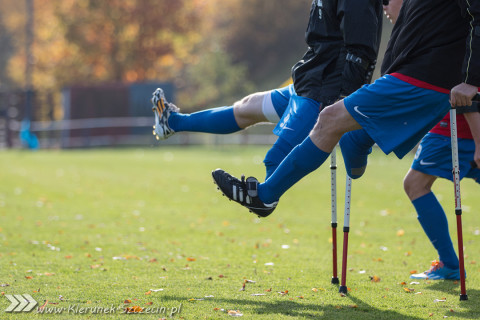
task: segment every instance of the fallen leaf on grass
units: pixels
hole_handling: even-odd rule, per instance
[[[399,284],[401,285],[406,285],[406,281],[405,283],[404,281]]]
[[[270,289],[266,289],[265,292],[271,292],[272,290],[272,288],[268,288]]]
[[[124,300],[124,304],[128,304],[132,302],[131,300],[127,299],[128,300]]]
[[[358,305],[354,304],[355,305],[349,305],[350,308],[358,308]]]
[[[403,288],[405,292],[410,293],[410,292],[414,292],[416,290],[412,288]]]
[[[153,292],[150,290],[146,292],[145,291],[145,295],[149,295]]]
[[[152,302],[147,302],[146,305],[152,305],[154,303]]]
[[[190,257],[185,258],[188,259],[186,260],[191,262],[192,261],[196,261],[196,258]]]
[[[227,312],[229,316],[232,316],[239,317],[244,315],[238,310],[228,310],[228,312]]]
[[[0,287],[7,287],[11,285],[7,283],[2,283],[1,285],[0,283]]]
[[[370,276],[370,280],[373,282],[380,282],[381,279],[377,276],[375,274],[374,276]]]
[[[26,279],[33,279],[33,276],[25,276]]]
[[[417,270],[412,270],[411,269],[410,274],[416,274],[417,272]]]
[[[283,291],[277,293],[280,293],[278,294],[284,295],[288,294],[288,290]]]
[[[399,237],[404,235],[405,233],[406,232],[402,229],[401,229],[397,231],[396,235],[399,236]]]
[[[65,256],[65,259],[71,259],[72,257],[72,255],[69,255]]]

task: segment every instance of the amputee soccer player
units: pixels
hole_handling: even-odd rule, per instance
[[[437,251],[439,259],[433,261],[430,269],[422,273],[410,275],[410,277],[416,279],[443,280],[447,279],[454,280],[460,280],[459,262],[449,233],[447,217],[431,188],[438,177],[453,181],[452,168],[450,129],[450,114],[446,115],[422,140],[418,148],[412,165],[404,180],[404,188],[417,213],[417,217],[428,238]],[[476,111],[457,115],[457,127],[460,179],[465,177],[473,179],[480,184],[480,134],[480,113]],[[475,161],[477,166],[475,169],[470,166],[471,161]]]
[[[453,180],[452,174],[450,114],[448,114],[423,138],[418,148],[411,168],[404,179],[404,188],[417,213],[417,217],[428,238],[437,251],[439,259],[433,261],[430,269],[422,273],[412,274],[409,278],[418,279],[443,280],[447,279],[454,280],[460,279],[459,261],[454,248],[449,232],[446,214],[431,189],[434,183],[438,177]],[[458,149],[460,165],[460,178],[469,177],[480,183],[480,169],[470,167],[470,160],[475,159],[480,168],[480,113],[474,108],[464,115],[460,113],[457,117],[457,123]],[[394,24],[398,16],[403,0],[392,0],[384,9],[387,16]]]
[[[279,137],[264,159],[268,178],[291,150],[305,138],[313,127],[322,108],[353,92],[364,84],[370,82],[375,65],[381,37],[382,7],[380,0],[368,1],[346,0],[340,5],[335,0],[313,0],[305,38],[308,48],[301,60],[292,67],[292,76],[294,84],[280,89],[252,94],[231,106],[210,109],[190,114],[183,114],[172,104],[165,101],[161,88],[155,91],[152,100],[156,117],[155,134],[163,140],[176,132],[187,131],[227,134],[235,132],[262,121],[279,122],[273,131]]]
[[[445,116],[451,106],[471,105],[471,100],[476,93],[480,83],[480,1],[422,0],[405,0],[392,33],[382,67],[383,76],[370,85],[366,85],[351,95],[323,109],[317,122],[307,138],[292,150],[275,171],[264,183],[258,183],[257,179],[250,177],[244,182],[237,179],[222,170],[216,170],[212,173],[214,180],[227,197],[239,203],[260,216],[268,216],[276,207],[281,195],[307,174],[317,169],[327,158],[344,133],[351,132],[367,133],[363,135],[354,134],[364,151],[375,142],[387,154],[393,152],[402,159],[429,130]],[[366,161],[368,153],[355,150],[354,154],[358,155],[355,166]],[[350,157],[348,150],[341,150]],[[347,167],[347,172],[352,170]]]

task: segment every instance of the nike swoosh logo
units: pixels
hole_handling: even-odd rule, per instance
[[[434,165],[437,163],[433,162],[426,162],[423,160],[421,160],[420,163],[420,165],[428,166],[429,165]]]
[[[355,106],[354,109],[354,111],[358,113],[359,114],[364,117],[368,118],[370,118],[358,110],[359,106]]]
[[[291,130],[292,131],[296,131],[293,129],[285,126],[281,129]]]

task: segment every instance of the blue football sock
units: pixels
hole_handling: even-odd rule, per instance
[[[291,151],[293,147],[288,141],[280,137],[279,137],[272,147],[267,153],[265,157],[264,162],[266,169],[266,176],[265,181],[269,178],[277,168],[283,160]]]
[[[416,199],[412,202],[417,212],[419,221],[426,234],[437,251],[439,255],[439,258],[448,268],[455,269],[459,268],[459,261],[454,249],[454,247],[449,233],[447,217],[442,207],[435,196],[433,192],[431,192],[421,197]]]
[[[328,158],[329,154],[316,147],[308,136],[303,142],[295,147],[281,163],[272,175],[263,183],[259,184],[258,189],[259,198],[265,203],[272,203],[279,200],[282,194],[285,192],[297,182],[309,173],[315,170]]]
[[[352,179],[358,179],[363,175],[366,169],[368,156],[372,151],[372,147],[375,143],[364,129],[357,130],[348,132],[343,135],[339,142],[344,160],[347,173]]]
[[[171,114],[168,120],[169,126],[176,132],[186,131],[195,132],[201,132],[217,134],[227,134],[236,132],[241,130],[236,121],[234,115],[233,106],[229,106],[227,107],[223,107],[208,109],[190,114],[174,113]]]

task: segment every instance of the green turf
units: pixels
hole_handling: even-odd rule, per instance
[[[45,308],[67,308],[61,315],[3,312],[11,303],[4,297],[0,297],[0,319],[19,319],[122,318],[123,306],[157,309],[165,313],[131,315],[147,319],[168,318],[173,307],[181,309],[172,319],[230,319],[227,310],[239,310],[245,319],[442,319],[478,319],[480,315],[480,224],[478,186],[471,180],[462,181],[464,236],[468,301],[459,302],[459,284],[451,281],[423,281],[411,285],[410,270],[425,271],[436,254],[417,222],[413,208],[403,192],[402,181],[411,161],[411,155],[402,161],[374,150],[365,177],[353,183],[347,286],[351,289],[347,297],[340,297],[337,286],[331,284],[330,172],[327,164],[298,184],[283,197],[272,217],[260,220],[238,205],[228,201],[217,192],[210,176],[211,169],[223,167],[235,175],[246,173],[262,178],[264,174],[262,161],[267,147],[193,147],[187,148],[158,146],[144,149],[70,151],[5,151],[0,153],[0,283],[3,294],[31,294],[41,305],[48,300]],[[448,214],[454,245],[456,240],[453,187],[449,181],[438,181],[433,188]],[[341,257],[345,170],[338,170],[339,272]],[[114,314],[74,314],[83,308],[105,308],[121,306]],[[381,278],[377,283],[370,280],[375,276]]]

